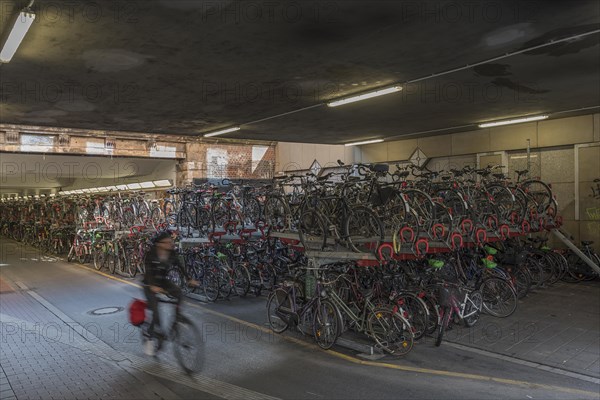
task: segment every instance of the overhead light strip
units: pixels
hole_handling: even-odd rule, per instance
[[[514,119],[498,121],[488,122],[489,123],[484,123],[477,125],[481,128],[500,126],[513,124],[529,122],[543,120],[548,118],[548,115],[540,115],[538,116],[526,117]]]
[[[15,53],[35,19],[35,15],[30,9],[25,9],[18,14],[15,19],[10,32],[0,51],[0,63],[6,63],[10,62]]]
[[[379,143],[384,141],[384,139],[373,139],[375,140],[371,140],[356,142],[344,144],[346,145],[343,145],[347,147],[350,146],[364,145],[368,144]]]
[[[209,133],[202,135],[205,137],[211,137],[233,132],[237,131],[241,129],[238,125],[237,127],[234,127],[217,131]]]
[[[398,92],[402,90],[402,86],[394,86],[389,88],[377,90],[372,92],[365,93],[358,95],[333,101],[326,104],[330,107],[335,107],[372,98]]]
[[[114,191],[141,190],[139,189],[165,188],[173,186],[172,180],[166,179],[165,180],[151,181],[136,183],[126,184],[115,186],[100,187],[94,188],[78,189],[80,190],[62,191],[58,193],[61,195],[65,195],[87,193],[102,193]]]

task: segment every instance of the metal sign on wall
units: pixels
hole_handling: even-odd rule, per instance
[[[412,164],[420,169],[424,168],[427,163],[429,160],[427,156],[423,152],[418,146],[410,157],[409,160]]]

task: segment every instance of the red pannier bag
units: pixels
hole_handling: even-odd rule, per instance
[[[131,324],[135,326],[139,326],[143,324],[145,320],[145,311],[147,307],[147,302],[143,300],[139,299],[135,299],[130,305],[129,310],[129,319]]]

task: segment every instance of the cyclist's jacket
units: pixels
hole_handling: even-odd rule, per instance
[[[169,259],[165,261],[161,261],[154,247],[147,255],[145,261],[145,272],[143,280],[143,284],[161,287],[167,282],[167,273],[173,266],[177,266],[182,272],[183,270],[180,264],[179,260],[174,251],[171,252]]]

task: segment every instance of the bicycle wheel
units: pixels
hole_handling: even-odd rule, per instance
[[[313,325],[313,335],[320,348],[327,349],[331,348],[335,343],[339,335],[340,329],[340,324],[338,316],[338,312],[334,304],[327,300],[322,300],[317,306],[314,314]]]
[[[402,356],[408,354],[412,349],[414,342],[414,337],[410,323],[398,313],[388,308],[380,308],[373,311],[370,315],[368,321],[368,329],[369,333],[383,350],[392,355],[397,356]]]
[[[105,250],[104,246],[97,246],[93,254],[93,263],[96,270],[101,270],[104,266],[106,262],[107,257],[106,256],[107,254]]]
[[[420,340],[426,333],[429,320],[429,312],[427,306],[422,299],[411,293],[400,293],[393,301],[400,309],[400,313],[408,320],[411,325],[414,337],[414,340]]]
[[[545,213],[546,209],[551,205],[553,197],[552,196],[552,192],[548,185],[541,181],[537,180],[529,180],[522,184],[523,191],[535,202],[537,209],[538,214],[542,214]]]
[[[376,252],[384,238],[384,229],[378,216],[372,211],[366,207],[362,206],[356,206],[351,209],[345,220],[344,233],[350,247],[353,251],[361,253],[372,253]]]
[[[234,289],[237,295],[241,297],[245,297],[250,289],[250,275],[248,269],[242,265],[241,266],[238,262],[233,268],[233,275]]]
[[[471,327],[475,325],[478,321],[480,317],[480,313],[482,309],[483,303],[483,298],[481,292],[476,290],[470,293],[467,297],[464,312],[465,317],[466,316],[463,320],[466,327]],[[474,315],[468,315],[472,313]]]
[[[479,288],[480,291],[483,298],[483,307],[487,313],[495,317],[504,318],[513,314],[517,307],[518,302],[516,292],[507,281],[496,277],[492,277],[484,280]]]
[[[440,308],[440,312],[442,315],[442,317],[438,327],[438,334],[436,338],[435,346],[438,347],[441,345],[445,331],[449,323],[450,323],[451,309],[452,308],[444,306]]]
[[[531,278],[527,269],[516,266],[517,267],[513,267],[513,271],[511,271],[511,277],[514,286],[517,293],[517,297],[520,299],[524,298],[529,293],[531,286]]]
[[[262,217],[261,213],[261,209],[260,202],[256,198],[252,197],[245,197],[243,204],[242,212],[244,219],[244,225],[249,228],[254,227],[261,217]]]
[[[203,362],[202,356],[203,352],[204,342],[200,331],[192,321],[181,314],[177,320],[175,327],[174,348],[175,357],[182,368],[187,374],[198,372],[202,368]]]
[[[204,273],[202,281],[202,285],[205,297],[211,302],[215,302],[219,295],[220,284],[218,272],[215,269],[219,267],[214,267],[205,267]]]
[[[323,218],[319,212],[313,209],[303,212],[300,217],[298,223],[298,227],[299,239],[306,250],[323,250],[325,247],[327,239],[327,232],[326,225]]]
[[[272,196],[267,199],[264,206],[264,218],[266,223],[269,228],[275,231],[280,231],[290,227],[287,226],[287,218],[288,214],[286,204],[284,200],[280,197],[276,196]]]
[[[267,304],[267,316],[270,328],[276,333],[281,333],[288,329],[289,325],[289,314],[285,313],[291,313],[291,308],[292,304],[288,292],[283,289],[279,288],[270,294]]]

